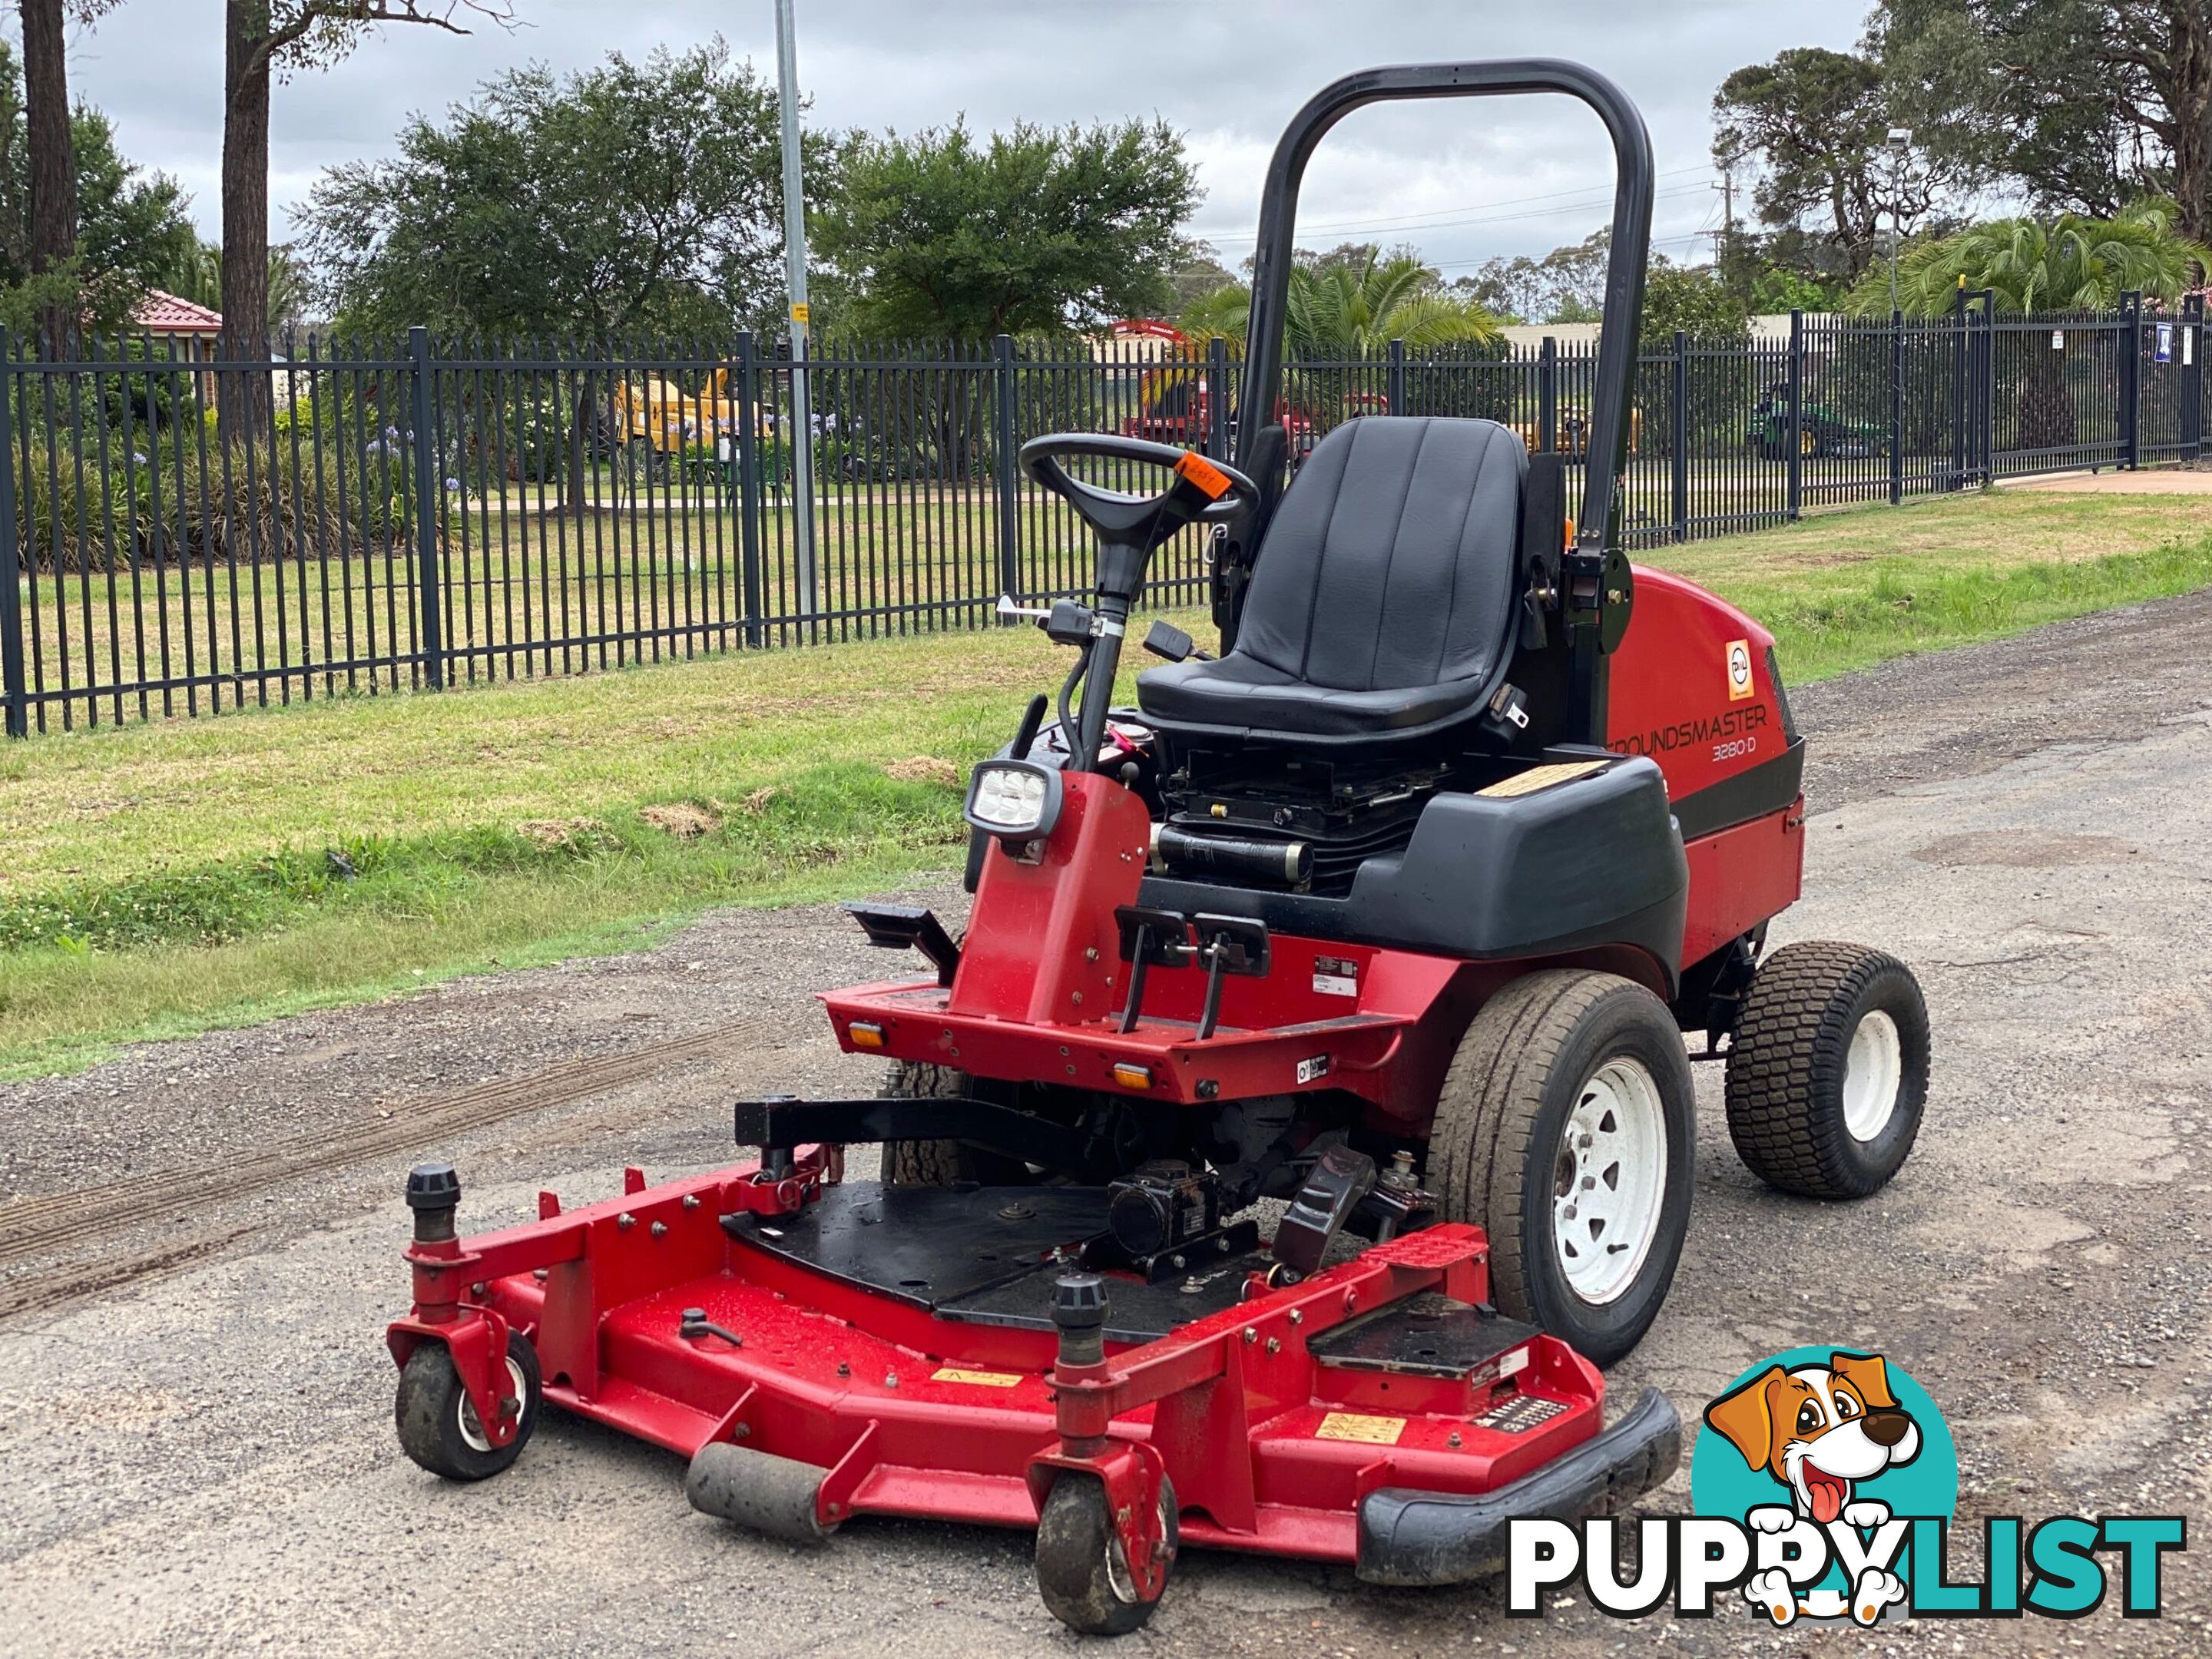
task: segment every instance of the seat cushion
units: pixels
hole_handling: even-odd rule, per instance
[[[1517,437],[1492,422],[1439,417],[1362,417],[1334,430],[1303,465],[1270,526],[1254,570],[1236,649],[1217,662],[1187,662],[1140,676],[1138,697],[1145,715],[1164,726],[1348,738],[1401,737],[1468,717],[1495,691],[1510,657],[1515,625],[1520,507],[1527,456]]]

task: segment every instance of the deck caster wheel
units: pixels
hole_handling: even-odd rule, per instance
[[[1631,1352],[1655,1319],[1670,1286],[1687,1229],[1693,1170],[1693,1089],[1680,1030],[1665,1005],[1647,988],[1620,976],[1585,970],[1542,970],[1510,982],[1482,1007],[1463,1036],[1440,1093],[1431,1133],[1427,1176],[1448,1219],[1477,1224],[1490,1235],[1492,1297],[1505,1313],[1536,1323],[1601,1367]]]
[[[510,1331],[505,1366],[513,1396],[521,1403],[516,1432],[504,1446],[493,1445],[466,1394],[449,1352],[441,1341],[425,1341],[415,1348],[402,1370],[395,1401],[395,1420],[400,1445],[410,1459],[429,1473],[455,1481],[476,1481],[500,1474],[514,1463],[533,1431],[542,1395],[540,1370],[533,1347],[520,1333]]]
[[[1067,1627],[1085,1635],[1121,1635],[1134,1631],[1148,1622],[1158,1599],[1141,1599],[1107,1505],[1103,1482],[1088,1474],[1063,1474],[1053,1485],[1041,1514],[1035,1559],[1040,1590],[1047,1608]],[[1161,1478],[1158,1520],[1167,1544],[1167,1562],[1160,1581],[1163,1589],[1179,1545],[1178,1510],[1171,1484]]]
[[[1770,1185],[1787,1193],[1829,1200],[1863,1198],[1886,1185],[1910,1153],[1921,1124],[1929,1072],[1930,1034],[1923,995],[1909,967],[1887,953],[1850,944],[1806,941],[1780,948],[1759,967],[1737,1016],[1727,1069],[1725,1099],[1730,1134],[1744,1164]]]

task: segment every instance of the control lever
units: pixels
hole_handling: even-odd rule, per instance
[[[1018,620],[1026,620],[1041,624],[1050,617],[1050,610],[1023,606],[1009,593],[1002,593],[996,603],[995,613],[1001,623],[1010,624]]]

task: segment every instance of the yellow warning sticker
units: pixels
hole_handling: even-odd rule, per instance
[[[1369,1415],[1341,1412],[1327,1413],[1316,1431],[1316,1438],[1382,1444],[1396,1444],[1407,1421],[1404,1418]]]
[[[932,1374],[932,1381],[997,1388],[1013,1388],[1024,1379],[1018,1374],[971,1370],[945,1365]]]
[[[1485,797],[1510,799],[1527,795],[1588,775],[1613,763],[1609,760],[1595,759],[1537,766],[1492,784],[1475,793]]]

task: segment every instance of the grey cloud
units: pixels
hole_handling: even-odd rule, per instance
[[[1158,115],[1188,132],[1208,194],[1197,221],[1232,262],[1248,250],[1261,168],[1283,120],[1320,83],[1366,63],[1532,54],[1577,58],[1613,76],[1638,100],[1651,129],[1662,173],[1656,236],[1676,256],[1710,246],[1695,237],[1718,222],[1708,151],[1711,90],[1729,70],[1793,45],[1850,46],[1863,25],[1860,7],[1801,0],[1647,0],[1646,3],[1451,4],[1441,0],[1219,0],[1197,7],[1179,0],[798,0],[801,80],[821,125],[911,130],[965,114],[973,126]],[[1595,120],[1561,101],[1449,104],[1361,112],[1332,134],[1309,173],[1301,238],[1316,244],[1356,235],[1415,242],[1433,259],[1462,269],[1497,252],[1540,252],[1601,224],[1609,167]],[[594,0],[518,0],[526,27],[511,33],[484,26],[464,40],[416,28],[392,28],[331,72],[300,76],[276,94],[271,192],[282,212],[325,166],[386,151],[408,112],[443,108],[484,78],[526,58],[578,68],[615,49],[634,55],[724,33],[735,52],[774,72],[770,0],[666,0],[636,5]],[[221,106],[220,0],[130,0],[73,47],[73,88],[114,116],[127,153],[181,179],[208,232],[215,230]]]

